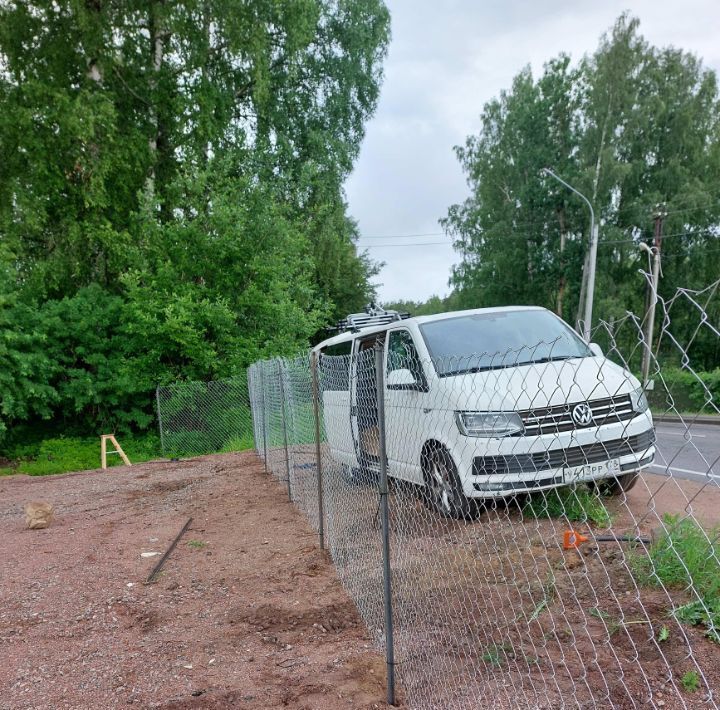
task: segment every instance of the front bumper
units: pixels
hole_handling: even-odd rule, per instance
[[[511,495],[556,487],[568,484],[567,471],[575,472],[573,482],[591,481],[637,470],[652,463],[655,455],[655,429],[651,427],[636,433],[622,432],[622,436],[609,437],[581,444],[574,442],[563,448],[549,448],[529,453],[499,453],[491,455],[475,456],[470,463],[470,474],[465,485],[466,495],[473,497],[491,497]],[[612,461],[617,463],[616,474],[609,473],[607,464]]]

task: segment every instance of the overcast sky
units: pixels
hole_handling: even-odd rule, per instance
[[[699,55],[707,66],[720,72],[720,0],[603,0],[387,0],[392,17],[392,39],[385,65],[385,78],[375,116],[369,122],[358,163],[346,186],[350,212],[359,224],[362,245],[371,246],[370,255],[387,263],[378,278],[380,301],[423,300],[434,294],[448,294],[448,278],[456,256],[438,223],[451,204],[462,201],[469,192],[452,148],[478,129],[483,104],[500,92],[525,65],[530,64],[536,76],[546,61],[565,50],[575,61],[596,49],[600,36],[626,8],[641,20],[641,33],[655,46],[673,45]]]

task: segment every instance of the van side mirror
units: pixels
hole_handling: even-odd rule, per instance
[[[589,347],[592,353],[597,357],[603,357],[603,352],[601,347],[596,343],[591,343],[590,342]]]
[[[395,389],[399,390],[404,389],[413,389],[417,388],[417,382],[411,371],[403,368],[394,370],[387,374],[386,381],[387,389]]]

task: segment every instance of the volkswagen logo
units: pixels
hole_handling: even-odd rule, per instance
[[[580,403],[573,408],[572,413],[573,420],[580,426],[587,426],[591,424],[593,420],[592,411],[588,403]]]

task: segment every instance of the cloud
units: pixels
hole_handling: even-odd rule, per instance
[[[576,61],[596,49],[599,38],[628,6],[628,0],[610,0],[603,3],[587,0],[500,1],[452,0],[390,0],[394,34],[385,67],[385,78],[377,113],[367,126],[367,133],[357,165],[346,187],[351,214],[358,220],[362,236],[440,233],[439,222],[451,204],[463,201],[469,192],[452,148],[479,130],[479,118],[484,104],[510,85],[514,76],[528,63],[537,75],[544,63],[564,50]],[[403,239],[396,236],[384,240],[362,239],[360,244],[371,245],[370,255],[387,263],[379,277],[381,300],[420,299],[447,293],[450,270],[458,257],[448,245],[381,248],[380,244],[444,241],[442,237]],[[673,45],[698,54],[709,68],[720,70],[720,49],[715,30],[720,24],[720,5],[714,0],[687,0],[682,4],[644,0],[631,3],[630,11],[641,19],[641,32],[653,45]]]

